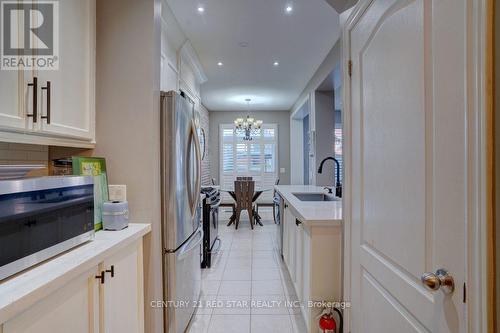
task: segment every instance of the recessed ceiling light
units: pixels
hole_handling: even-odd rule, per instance
[[[220,68],[221,66],[222,68],[223,64],[222,62],[218,62],[217,64]]]
[[[199,6],[197,9],[197,10],[199,13],[203,13],[205,10],[203,6]]]
[[[243,47],[243,48],[248,46],[248,43],[246,42],[240,42],[237,44],[241,47]]]
[[[287,5],[285,8],[286,13],[291,13],[293,10],[293,6],[291,5]]]
[[[273,66],[277,67],[278,65],[279,67],[279,62],[277,61],[276,60],[273,64]]]

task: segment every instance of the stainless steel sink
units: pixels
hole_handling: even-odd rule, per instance
[[[333,201],[337,201],[341,200],[338,198],[333,195],[321,193],[293,193],[293,195],[297,197],[299,200],[304,201],[328,201],[326,202]]]

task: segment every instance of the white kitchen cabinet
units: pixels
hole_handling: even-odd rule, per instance
[[[94,138],[94,126],[95,104],[94,100],[95,46],[95,0],[66,0],[59,2],[59,23],[62,28],[59,31],[59,70],[38,71],[38,79],[41,85],[40,89],[40,113],[41,129],[43,133],[90,140]],[[46,87],[50,84],[50,90]],[[50,107],[49,104],[49,93],[50,95]]]
[[[144,331],[144,325],[143,310],[144,306],[143,299],[142,253],[142,242],[130,247],[107,259],[102,264],[103,270],[107,272],[105,283],[101,285],[101,291],[103,299],[102,317],[103,319],[102,325],[105,333],[124,332],[131,332],[138,333]]]
[[[0,76],[0,141],[38,144],[71,146],[92,148],[95,142],[95,0],[66,0],[59,2],[59,52],[58,57],[59,69],[53,70],[1,71]],[[37,85],[32,84],[36,81]]]
[[[291,277],[292,283],[298,298],[302,305],[301,310],[309,333],[317,332],[316,319],[322,309],[307,307],[307,301],[342,301],[342,228],[338,226],[309,226],[296,217],[290,204],[285,201],[285,212],[283,240],[283,255],[286,266]]]
[[[284,262],[288,265],[289,248],[288,245],[288,227],[286,223],[287,206],[285,201],[282,202],[283,208],[283,213],[281,217],[281,222],[283,230],[282,243],[282,254]]]
[[[79,333],[98,332],[98,311],[99,305],[98,284],[99,282],[94,278],[98,271],[97,265],[95,267],[70,282],[29,309],[3,324],[3,333],[45,333],[66,332]]]
[[[21,97],[23,89],[23,84],[24,80],[22,71],[2,71],[0,74],[0,128],[3,130],[24,130],[26,126],[26,122],[23,110],[23,105]]]
[[[284,219],[283,223],[284,231],[283,241],[284,245],[284,260],[286,264],[289,269],[289,273],[293,282],[295,275],[295,265],[294,261],[295,251],[294,247],[295,231],[294,224],[295,218],[291,212],[289,206],[285,201],[284,215]]]
[[[304,270],[303,272],[304,264],[304,252],[303,254],[304,246],[304,235],[305,231],[301,223],[298,219],[295,219],[295,226],[294,230],[295,234],[294,260],[295,266],[295,276],[294,285],[299,299],[303,299],[303,280]]]
[[[65,332],[80,333],[113,333],[117,332],[138,333],[144,333],[143,251],[142,244],[142,237],[131,244],[119,249],[91,269],[71,280],[26,310],[8,320],[0,326],[0,333],[61,333]]]
[[[16,70],[0,70],[0,130],[19,132],[24,132],[33,127],[34,124],[28,115],[36,114],[33,107],[33,99],[35,91],[33,86],[29,87],[28,84],[33,84],[33,71],[20,69]],[[24,15],[22,11],[18,11],[18,21]],[[24,30],[19,29],[18,33]]]

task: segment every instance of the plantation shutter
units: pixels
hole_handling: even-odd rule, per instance
[[[248,141],[243,140],[244,135],[241,133],[235,133],[233,124],[220,124],[220,182],[222,189],[233,189],[234,181],[238,176],[252,176],[257,188],[266,189],[272,189],[278,176],[277,146],[278,134],[276,124],[264,124],[261,129],[252,136],[252,140]],[[273,190],[263,193],[259,199],[260,202],[272,202]],[[223,202],[231,202],[232,200],[227,193],[223,193]]]

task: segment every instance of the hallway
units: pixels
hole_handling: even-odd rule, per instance
[[[276,249],[275,240],[277,228],[272,219],[272,211],[263,209],[261,214],[263,218],[263,227],[256,226],[252,232],[248,223],[248,219],[244,213],[238,230],[226,226],[229,215],[221,210],[219,235],[222,241],[222,245],[219,255],[210,269],[202,270],[202,295],[200,305],[191,325],[190,333],[230,333],[234,332],[243,333],[248,332],[263,333],[286,332],[303,333],[305,329],[300,314],[300,310],[294,302],[297,298],[290,283],[290,277],[278,259],[279,254]]]

